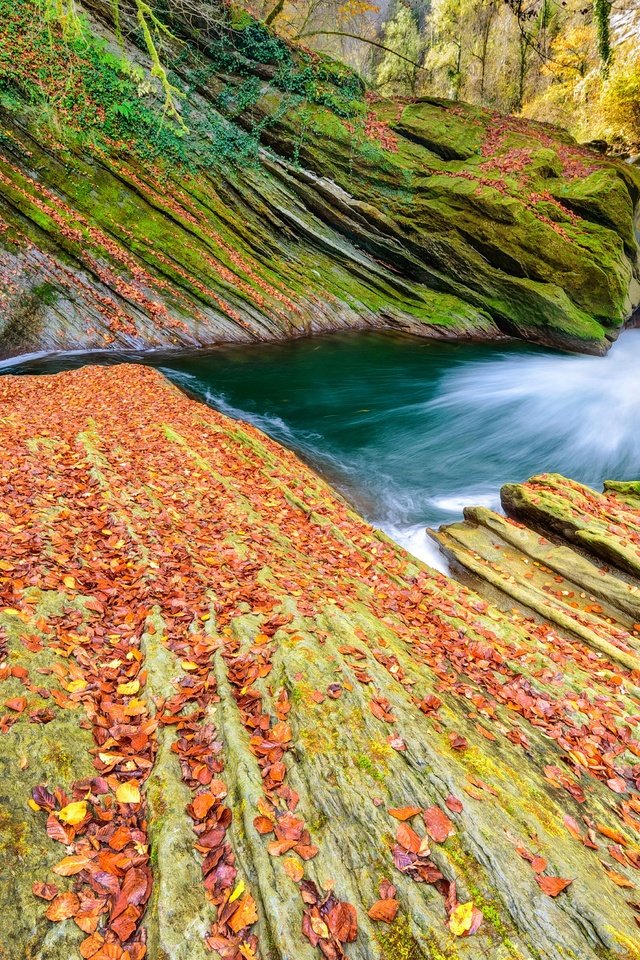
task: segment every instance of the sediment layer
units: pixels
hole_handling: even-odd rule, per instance
[[[470,550],[493,570],[489,597],[424,566],[372,528],[295,456],[256,431],[185,397],[152,369],[123,365],[38,377],[0,379],[0,634],[3,660],[0,669],[0,957],[4,960],[187,958],[410,960],[450,958],[511,960],[638,960],[639,793],[637,584],[631,560],[640,523],[636,486],[622,484],[600,496],[560,478],[540,477],[504,495],[509,510],[532,511],[537,527],[556,514],[574,539],[595,525],[610,546],[573,565],[570,551],[515,522],[477,511],[446,542],[463,543],[469,523],[479,533]],[[506,567],[528,595],[510,596],[500,563]],[[624,560],[626,575],[613,566],[612,555]]]

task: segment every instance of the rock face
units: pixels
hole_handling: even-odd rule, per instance
[[[482,517],[491,565],[501,542],[537,570],[527,589],[548,598],[541,617],[521,608],[530,595],[504,598],[503,588],[487,599],[421,564],[362,521],[306,466],[253,428],[233,421],[185,397],[150,368],[87,368],[51,377],[5,377],[0,380],[0,634],[2,641],[0,747],[0,957],[4,960],[142,960],[341,958],[353,960],[595,960],[638,957],[639,780],[637,726],[638,584],[612,568],[613,556],[631,572],[640,528],[637,487],[621,486],[601,497],[560,478],[539,478],[506,494],[520,516],[557,517],[575,541],[590,531],[607,549],[607,570],[529,533],[520,523]],[[590,611],[563,598],[569,575],[589,594]],[[561,588],[562,600],[543,590],[542,575]]]
[[[175,39],[165,43],[164,61],[173,64],[172,82],[184,92],[179,101],[187,132],[164,117],[145,77],[146,55],[129,39],[123,56],[99,2],[85,9],[92,29],[67,42],[39,16],[34,0],[0,0],[3,25],[0,52],[0,298],[0,353],[5,356],[36,350],[194,345],[219,341],[283,338],[337,328],[385,325],[435,337],[489,339],[510,336],[584,352],[603,353],[639,300],[634,214],[640,194],[640,175],[634,168],[581,148],[560,130],[445,101],[395,102],[366,97],[361,81],[338,63],[289,47],[244,13],[216,4],[203,5],[198,14],[172,0],[165,13]]]

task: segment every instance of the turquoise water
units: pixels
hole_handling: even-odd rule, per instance
[[[249,421],[294,450],[338,487],[366,517],[419,555],[433,561],[433,550],[423,528],[458,519],[465,504],[498,505],[499,485],[543,471],[559,471],[596,486],[605,478],[640,476],[640,329],[625,332],[606,358],[570,356],[519,346],[436,343],[409,337],[375,333],[340,335],[275,344],[220,348],[191,354],[102,357],[100,361],[138,358],[161,368],[171,379],[225,413]],[[98,359],[67,355],[31,361],[3,372],[52,372]]]

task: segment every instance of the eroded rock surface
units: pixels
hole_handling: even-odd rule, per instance
[[[0,872],[0,957],[4,960],[221,958],[395,960],[565,960],[638,959],[639,792],[636,585],[608,568],[598,593],[597,561],[581,561],[580,574],[595,600],[571,623],[572,604],[560,620],[552,593],[541,617],[498,592],[488,599],[416,561],[361,519],[296,457],[253,429],[189,399],[149,368],[124,366],[84,369],[49,377],[5,377],[0,380],[0,640],[0,790],[2,817]],[[610,538],[633,549],[640,520],[633,484],[599,497],[558,478],[536,478],[520,495],[538,499],[540,486],[570,491],[572,528],[584,530],[588,511],[616,527]],[[496,535],[556,572],[563,587],[571,571],[566,552],[512,524],[513,537],[485,518],[494,552]],[[527,584],[542,591],[542,571]]]
[[[184,93],[180,106],[189,131],[177,129],[162,113],[145,77],[147,58],[129,36],[123,52],[115,40],[104,3],[86,6],[91,31],[75,43],[65,42],[31,0],[0,0],[3,29],[0,39],[0,354],[7,356],[33,350],[194,345],[226,340],[277,339],[337,328],[388,326],[434,337],[491,339],[512,336],[583,352],[604,353],[640,299],[634,219],[640,193],[640,176],[634,168],[580,147],[560,130],[456,103],[425,98],[415,102],[378,100],[366,95],[360,79],[338,63],[291,48],[242,11],[215,3],[202,6],[200,20],[178,0],[166,4],[166,18],[176,38],[163,48],[173,81]]]

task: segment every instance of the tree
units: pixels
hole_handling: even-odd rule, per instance
[[[385,46],[389,48],[384,54],[377,68],[376,79],[378,87],[386,94],[410,94],[415,97],[420,62],[423,55],[424,45],[414,13],[405,3],[399,2],[394,15],[385,25],[383,36]],[[400,55],[395,57],[394,52]]]

